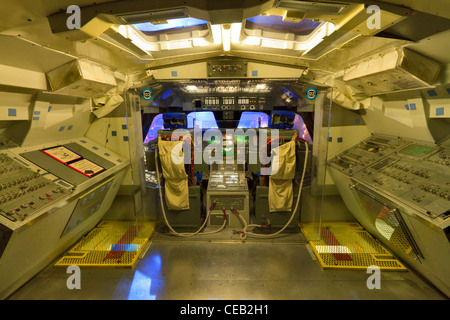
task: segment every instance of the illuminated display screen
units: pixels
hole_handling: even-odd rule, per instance
[[[407,147],[400,151],[401,154],[403,154],[416,157],[422,157],[427,155],[436,150],[436,147],[431,147],[420,145],[414,144]]]
[[[242,145],[247,144],[248,144],[249,137],[247,136],[236,136],[236,144]]]
[[[269,121],[269,116],[263,112],[257,112],[245,111],[247,112],[242,112],[240,120],[237,128],[263,128],[268,127]]]
[[[202,129],[205,129],[218,128],[218,126],[213,112],[211,111],[201,111],[197,112],[192,112],[187,115],[187,126],[190,130],[196,126],[201,126]]]
[[[207,21],[202,20],[188,17],[189,18],[184,18],[167,20],[167,23],[161,23],[155,24],[148,22],[144,23],[134,24],[133,26],[137,29],[148,35],[155,33],[159,33],[163,31],[181,30],[187,28],[202,26],[207,26]]]
[[[245,28],[250,29],[259,29],[269,31],[281,32],[286,33],[293,33],[297,35],[308,35],[312,33],[321,23],[308,19],[304,19],[300,22],[289,22],[283,21],[283,17],[274,15],[266,16],[260,15],[247,19]]]
[[[161,96],[160,99],[163,100],[167,98],[171,95],[172,92],[171,89],[167,89]]]

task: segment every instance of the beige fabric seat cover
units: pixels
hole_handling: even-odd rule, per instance
[[[295,151],[295,141],[291,141],[284,144],[273,150],[274,156],[272,163],[272,172],[275,172],[276,168],[278,167],[278,171],[269,177],[269,194],[268,199],[270,212],[285,211],[291,211],[293,200],[293,180],[295,176],[295,166],[296,162]],[[276,158],[278,159],[278,166],[277,165]]]
[[[158,143],[159,155],[164,178],[165,178],[165,200],[168,210],[189,210],[189,197],[188,176],[185,171],[184,162],[184,155],[182,149],[182,141],[165,141],[159,140]],[[172,159],[172,150],[174,150],[174,159]]]

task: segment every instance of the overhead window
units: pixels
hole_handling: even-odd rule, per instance
[[[304,19],[298,23],[294,22],[289,22],[283,21],[283,17],[279,16],[272,15],[268,16],[258,15],[260,16],[253,17],[246,20],[245,28],[250,29],[259,29],[265,31],[277,32],[290,33],[298,35],[308,35],[312,33],[321,23],[308,19]]]
[[[283,21],[283,17],[275,15],[261,15],[247,19],[245,23],[241,39],[243,44],[279,49],[288,49],[301,51],[305,54],[319,44],[326,37],[332,34],[335,30],[335,25],[330,22],[319,22],[307,19],[304,19],[299,22]]]
[[[146,22],[119,26],[118,31],[123,37],[130,39],[133,44],[142,50],[148,53],[165,50],[183,49],[201,46],[206,46],[211,45],[214,41],[212,33],[207,21],[189,17],[184,18],[171,19],[157,23]]]
[[[152,23],[148,22],[144,23],[133,24],[133,27],[147,35],[152,35],[157,34],[162,32],[169,33],[181,31],[186,31],[187,28],[190,28],[199,30],[203,29],[207,29],[207,21],[190,17],[186,17],[188,18],[173,19],[165,21],[162,23]]]

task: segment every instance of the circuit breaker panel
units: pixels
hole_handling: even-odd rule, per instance
[[[0,150],[0,298],[7,296],[25,282],[36,272],[49,263],[72,243],[96,225],[110,207],[124,178],[129,162],[126,158],[114,153],[103,146],[85,137],[30,147],[16,147]]]
[[[450,275],[447,268],[450,263],[450,240],[449,236],[450,224],[450,147],[447,141],[437,144],[398,137],[374,135],[369,138],[348,149],[330,161],[329,168],[338,189],[347,207],[359,222],[394,252],[435,284],[444,292],[450,292]]]
[[[58,184],[58,180],[55,176],[41,169],[31,169],[29,164],[18,159],[17,160],[6,154],[0,154],[0,215],[11,221],[21,224],[30,218],[40,210],[57,201],[72,192],[72,185],[60,180]]]

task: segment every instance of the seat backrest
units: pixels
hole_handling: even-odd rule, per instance
[[[295,117],[295,113],[291,111],[286,111],[276,110],[271,113],[269,127],[272,129],[292,129],[294,124]]]
[[[174,129],[186,129],[187,127],[187,121],[186,114],[182,113],[177,113],[174,112],[170,113],[164,113],[163,116],[164,128],[169,130]]]

